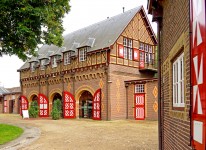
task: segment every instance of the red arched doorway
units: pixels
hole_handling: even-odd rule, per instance
[[[85,118],[92,119],[92,104],[93,106],[92,102],[93,98],[92,94],[88,91],[84,91],[81,95],[79,101],[79,117],[81,118]]]

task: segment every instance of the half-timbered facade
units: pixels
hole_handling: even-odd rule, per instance
[[[64,37],[64,45],[60,48],[53,45],[45,45],[40,48],[38,52],[38,57],[33,57],[28,61],[19,69],[22,92],[22,99],[28,101],[28,103],[34,100],[38,101],[40,109],[39,116],[46,117],[51,114],[52,106],[54,100],[61,99],[63,104],[63,118],[92,118],[96,120],[101,120],[122,119],[126,118],[126,94],[125,81],[147,79],[152,78],[156,72],[155,65],[155,47],[157,43],[156,38],[143,7],[141,6],[131,10],[71,33]],[[133,105],[130,109],[134,111]],[[134,102],[134,96],[132,100]]]
[[[153,20],[158,22],[158,36],[159,50],[158,48],[159,55],[158,66],[160,71],[159,78],[159,102],[159,149],[181,149],[188,150],[192,149],[199,150],[206,150],[206,112],[205,81],[206,77],[205,73],[205,58],[206,54],[205,50],[206,42],[206,0],[183,0],[179,1],[167,0],[148,0],[149,13],[153,15]]]

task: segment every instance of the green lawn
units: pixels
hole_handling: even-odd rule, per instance
[[[20,128],[15,126],[4,124],[0,124],[0,145],[1,145],[14,139],[18,137],[23,133],[23,129]]]

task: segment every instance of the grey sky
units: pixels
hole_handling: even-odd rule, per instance
[[[123,7],[125,7],[125,11],[126,11],[139,6],[141,5],[145,6],[144,7],[147,14],[147,0],[70,0],[71,10],[65,17],[63,23],[65,30],[64,34],[74,31],[92,24],[103,20],[107,18],[107,17],[111,17],[121,13],[123,12]],[[17,71],[23,64],[24,63],[15,56],[2,56],[4,57],[0,57],[0,85],[2,85],[7,88],[13,87],[20,86],[19,79],[19,74]],[[156,33],[156,24],[152,23],[153,28],[155,33]],[[149,14],[149,19],[151,22],[151,17]]]

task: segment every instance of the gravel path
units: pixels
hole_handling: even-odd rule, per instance
[[[30,119],[24,120],[18,115],[10,115],[0,114],[0,123],[7,123],[27,127],[33,127],[41,129],[41,134],[39,138],[33,142],[29,144],[24,145],[20,148],[15,148],[22,150],[33,150],[37,149],[50,150],[158,150],[157,131],[157,121],[135,121],[129,120],[107,121],[96,121],[84,119],[79,119],[69,120],[63,119],[59,120],[43,119]],[[33,134],[37,134],[32,132],[29,137],[33,137],[32,133]]]

